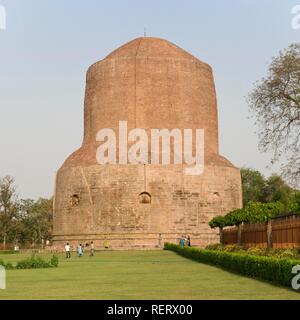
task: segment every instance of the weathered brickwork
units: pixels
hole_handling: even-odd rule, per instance
[[[84,117],[84,137],[82,146],[68,158],[57,173],[54,207],[54,246],[62,246],[67,240],[73,244],[93,240],[98,246],[108,239],[111,248],[148,248],[161,247],[164,241],[177,241],[181,235],[190,235],[193,245],[203,246],[217,240],[216,232],[210,229],[207,223],[213,217],[227,212],[242,205],[240,172],[228,160],[218,154],[218,134],[217,107],[214,83],[211,68],[188,53],[167,41],[154,38],[139,38],[126,44],[89,68],[87,76]],[[99,165],[96,161],[96,133],[103,128],[113,128],[117,134],[120,119],[128,122],[128,129],[141,128],[149,131],[154,128],[205,129],[205,172],[199,176],[190,176],[184,174],[185,165],[159,165],[150,163],[145,165]]]

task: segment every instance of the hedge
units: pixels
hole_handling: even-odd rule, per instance
[[[0,254],[2,255],[3,254],[19,254],[20,252],[19,251],[11,250],[0,250]]]
[[[33,255],[31,257],[23,260],[18,261],[16,265],[14,265],[11,263],[6,263],[2,260],[0,260],[0,265],[4,266],[7,270],[18,269],[28,269],[47,268],[51,268],[58,267],[59,261],[58,257],[54,255],[51,257],[50,261],[46,261],[41,257]]]
[[[180,247],[179,245],[168,243],[164,243],[164,249],[173,251],[182,256],[199,262],[217,266],[236,273],[250,277],[268,281],[280,285],[291,287],[291,280],[295,275],[291,273],[293,266],[300,264],[300,261],[296,260],[261,256],[220,251],[187,247]]]

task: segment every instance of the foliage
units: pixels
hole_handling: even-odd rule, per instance
[[[46,261],[41,257],[34,254],[31,257],[17,262],[15,266],[10,263],[6,263],[2,260],[0,260],[0,265],[4,266],[7,270],[14,269],[30,269],[45,268],[49,268],[58,267],[59,261],[58,257],[54,255],[52,257],[50,261]]]
[[[269,203],[261,203],[249,202],[247,206],[242,210],[245,211],[245,217],[247,217],[244,221],[244,222],[257,223],[261,223],[266,222],[282,213],[284,210],[284,206],[283,204],[279,202]]]
[[[209,225],[211,228],[215,228],[217,227],[222,228],[226,226],[226,221],[224,217],[225,216],[217,216],[215,217],[211,220],[209,221]]]
[[[11,250],[0,250],[0,254],[19,254],[19,251]]]
[[[279,202],[283,203],[286,210],[289,203],[293,197],[294,191],[283,179],[280,175],[272,174],[269,178],[265,178],[259,171],[248,168],[243,168],[240,170],[241,174],[243,195],[243,203],[245,207],[249,202],[261,202],[265,203],[274,202]]]
[[[57,255],[53,255],[50,261],[51,266],[54,267],[58,267],[59,261],[59,259]]]
[[[289,210],[294,213],[299,214],[300,214],[300,192],[297,192],[292,199],[289,204]]]
[[[222,250],[224,247],[224,245],[220,243],[213,243],[215,244],[210,244],[205,247],[205,249],[212,250]]]
[[[217,227],[222,228],[228,226],[237,226],[243,223],[259,223],[266,222],[282,213],[284,209],[283,203],[278,202],[270,203],[249,202],[244,209],[237,209],[232,211],[228,213],[224,216],[218,216],[214,218],[208,223],[211,228],[215,228]]]
[[[9,176],[0,179],[0,231],[3,243],[4,250],[6,246],[9,228],[12,222],[17,216],[19,209],[19,202],[16,195],[16,191],[13,178]]]
[[[293,275],[291,272],[293,266],[299,264],[299,260],[285,259],[280,259],[273,257],[266,257],[247,254],[243,254],[232,252],[228,252],[216,250],[212,250],[184,247],[183,248],[175,244],[165,243],[164,250],[171,250],[187,258],[203,263],[205,263],[223,268],[227,270],[241,274],[246,276],[268,281],[281,285],[290,286]]]
[[[52,228],[52,199],[47,199],[41,198],[36,201],[29,199],[23,199],[19,200],[13,178],[9,176],[0,179],[0,241],[2,241],[4,249],[5,249],[7,243],[29,243],[32,245],[41,244],[48,240],[51,240]]]
[[[40,244],[47,240],[51,240],[52,228],[52,199],[47,199],[41,198],[35,201],[28,199],[22,201],[22,210],[23,212],[21,222],[21,226],[19,234],[20,241],[24,243],[28,242],[32,244]]]
[[[265,182],[265,186],[263,190],[263,193],[262,202],[281,202],[284,206],[286,210],[293,195],[293,189],[287,185],[285,181],[279,176],[275,174],[272,174]]]
[[[262,198],[264,187],[265,189],[265,179],[264,177],[259,171],[248,168],[241,168],[240,172],[241,174],[242,185],[243,197],[243,204],[246,205],[249,201],[259,202],[263,200]]]
[[[227,252],[236,252],[242,254],[248,254],[262,256],[274,257],[281,258],[288,258],[297,259],[300,257],[299,255],[299,251],[296,249],[289,249],[273,248],[267,249],[269,248],[251,247],[245,247],[234,244],[230,245],[212,244],[214,245],[208,245],[205,249],[211,250],[215,250]]]
[[[300,66],[300,43],[290,45],[286,50],[280,52],[278,56],[273,58],[268,71],[268,75],[256,84],[248,99],[249,106],[256,120],[259,130],[260,148],[264,151],[272,150],[274,152],[273,161],[277,161],[283,157],[283,161],[286,163],[283,169],[284,174],[299,185],[300,167]]]
[[[232,245],[227,245],[223,247],[223,250],[226,252],[243,252],[243,247],[239,245],[235,244],[230,244]]]

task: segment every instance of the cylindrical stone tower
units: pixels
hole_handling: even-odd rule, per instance
[[[84,137],[82,146],[68,158],[57,173],[54,206],[54,245],[62,245],[67,241],[75,244],[93,240],[97,247],[102,246],[104,239],[113,248],[152,248],[162,246],[165,241],[177,241],[182,235],[191,236],[192,245],[202,246],[219,241],[215,232],[209,228],[208,221],[216,215],[223,214],[242,205],[241,182],[239,170],[218,153],[218,128],[216,95],[211,67],[197,59],[177,46],[165,40],[145,37],[136,39],[124,45],[90,67],[87,74],[84,116]],[[138,164],[97,164],[96,152],[100,143],[96,141],[97,132],[104,128],[112,128],[118,136],[119,121],[127,121],[128,131],[136,128],[145,129],[149,137],[151,129],[204,129],[204,142],[205,164],[203,174],[194,176],[185,174],[185,164]]]

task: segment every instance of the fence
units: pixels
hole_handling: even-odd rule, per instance
[[[295,215],[290,215],[271,220],[271,230],[272,248],[300,248],[300,217]],[[267,224],[243,224],[241,227],[241,244],[250,247],[256,246],[259,247],[267,247]],[[237,227],[232,227],[223,229],[223,244],[236,244],[238,240],[238,231]]]

